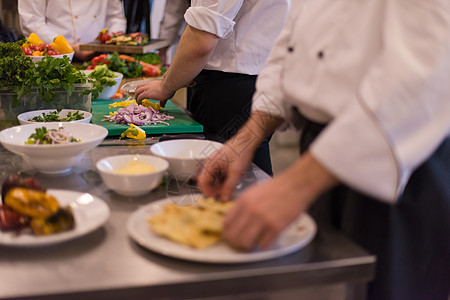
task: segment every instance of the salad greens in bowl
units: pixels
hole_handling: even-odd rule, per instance
[[[92,117],[91,113],[85,111],[73,109],[48,109],[44,110],[38,110],[25,112],[18,115],[18,119],[21,125],[37,123],[52,122],[58,122],[89,123]]]
[[[108,69],[107,65],[98,65],[92,70],[85,70],[83,71],[88,77],[94,81],[94,85],[100,93],[97,97],[95,94],[94,98],[103,99],[110,99],[117,91],[123,78],[123,73],[114,72]]]
[[[37,123],[17,126],[5,129],[0,132],[0,143],[8,150],[21,156],[33,167],[42,173],[53,174],[68,172],[81,158],[83,154],[94,148],[102,142],[109,132],[104,127],[92,124],[63,122],[51,122],[49,123]]]

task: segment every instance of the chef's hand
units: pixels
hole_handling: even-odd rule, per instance
[[[80,50],[80,44],[73,44],[72,47],[74,50],[74,55],[78,60],[83,61],[83,62],[88,61],[95,56],[95,52],[93,51],[84,50]]]
[[[169,99],[173,96],[173,92],[165,91],[163,87],[163,80],[153,80],[148,82],[140,84],[137,88],[135,93],[135,97],[138,103],[141,103],[143,99],[148,99],[160,101],[161,106],[164,107],[168,99]]]
[[[269,247],[280,233],[313,203],[318,196],[326,190],[338,184],[338,180],[321,165],[310,153],[306,152],[289,168],[274,178],[252,186],[247,189],[235,200],[235,204],[226,214],[224,223],[223,236],[230,244],[240,249],[249,250],[257,246],[264,248]]]
[[[229,142],[207,159],[200,173],[197,178],[198,185],[202,192],[205,196],[219,198],[223,201],[227,201],[231,199],[231,197],[240,178],[250,165],[253,153],[236,147],[230,142]]]

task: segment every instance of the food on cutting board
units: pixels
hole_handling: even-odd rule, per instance
[[[161,213],[154,215],[147,219],[151,230],[156,233],[172,240],[180,244],[185,245],[199,249],[203,249],[211,246],[217,243],[221,240],[221,236],[224,216],[226,212],[233,206],[233,202],[220,202],[212,198],[202,199],[198,199],[195,206],[181,207],[171,203],[165,205]]]
[[[120,137],[121,138],[130,138],[138,140],[145,140],[146,138],[146,134],[144,130],[138,126],[134,125],[135,124],[130,124],[130,127],[123,132]]]
[[[144,45],[149,43],[147,34],[145,34],[138,32],[126,34],[122,31],[112,32],[110,35],[108,28],[104,28],[99,34],[96,39],[100,41],[100,42],[104,44],[127,45]]]
[[[174,117],[160,111],[162,108],[159,103],[154,103],[146,99],[142,103],[141,105],[138,105],[135,99],[127,99],[127,100],[116,102],[109,104],[109,108],[119,108],[118,110],[107,115],[105,117],[102,121],[107,121],[112,122],[118,124],[133,124],[139,126],[145,125],[160,124],[164,124],[169,125],[168,120],[174,119]]]
[[[35,133],[31,134],[25,144],[64,144],[74,142],[80,142],[81,140],[76,138],[72,136],[72,133],[62,127],[55,129],[47,129],[45,126],[40,128],[35,128]]]
[[[70,207],[61,207],[56,198],[46,192],[34,178],[24,178],[18,175],[12,175],[6,179],[2,186],[2,202],[0,205],[0,231],[22,231],[28,229],[37,236],[47,235],[69,230],[73,229],[75,225],[74,217]]]

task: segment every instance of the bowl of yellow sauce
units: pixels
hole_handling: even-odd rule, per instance
[[[168,168],[169,164],[165,159],[150,155],[130,155],[119,155],[107,157],[102,159],[96,163],[96,168],[101,176],[104,183],[108,188],[121,195],[126,196],[141,196],[147,194],[158,186],[161,182],[165,172]]]

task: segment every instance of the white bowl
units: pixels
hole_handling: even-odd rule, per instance
[[[41,116],[44,114],[46,115],[54,111],[56,111],[56,109],[48,109],[44,110],[38,110],[26,112],[20,114],[16,117],[21,125],[30,124],[39,124],[48,123],[46,122],[41,122],[31,121],[31,119],[37,116]],[[64,118],[67,117],[68,113],[71,113],[72,115],[78,111],[79,111],[79,114],[83,114],[83,119],[78,120],[70,121],[70,123],[89,123],[92,117],[92,114],[88,112],[80,110],[70,109],[62,109],[59,114],[58,114],[60,118]]]
[[[56,55],[51,55],[52,57],[57,58],[63,58],[64,56],[68,56],[70,60],[70,62],[72,62],[74,54],[74,52],[72,52],[72,53]],[[35,64],[39,61],[40,61],[46,56],[29,56]]]
[[[104,86],[103,91],[99,94],[98,99],[109,99],[114,96],[117,91],[118,90],[120,85],[123,78],[123,74],[118,72],[114,72],[116,84],[112,86]],[[94,70],[83,70],[83,72],[87,75],[93,71]]]
[[[23,156],[26,161],[40,172],[50,174],[55,174],[69,171],[80,159],[84,153],[94,148],[103,141],[103,139],[107,136],[108,132],[104,127],[92,124],[81,123],[57,122],[50,122],[45,124],[39,123],[33,124],[21,125],[5,129],[0,132],[0,143],[8,150],[19,155]],[[46,127],[48,129],[57,129],[61,125],[71,133],[73,137],[80,139],[82,141],[65,144],[59,144],[37,145],[25,144],[31,134],[35,133],[36,128]]]
[[[172,140],[160,142],[151,146],[150,149],[152,154],[166,159],[169,163],[169,174],[175,177],[179,180],[186,180],[190,178],[194,178],[199,172],[206,158],[208,157],[223,146],[221,143],[209,140],[189,139],[178,139],[176,140]]]
[[[165,172],[170,164],[167,161],[158,157],[147,155],[133,155],[117,155],[104,158],[97,162],[96,167],[107,187],[120,195],[129,196],[140,196],[148,193],[159,185]],[[147,172],[139,174],[129,174],[117,173],[115,172],[126,167],[133,162],[142,162],[152,166],[156,169],[151,172]]]

